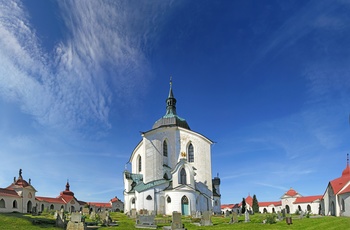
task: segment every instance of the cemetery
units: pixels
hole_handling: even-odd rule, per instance
[[[220,230],[233,229],[347,229],[350,225],[350,218],[344,217],[339,217],[312,215],[308,217],[303,214],[293,214],[283,217],[283,213],[270,214],[255,214],[249,215],[250,222],[246,222],[246,215],[242,214],[233,213],[229,215],[212,215],[209,221],[208,216],[202,215],[199,219],[197,214],[186,216],[181,215],[175,212],[170,216],[146,214],[142,214],[142,216],[152,216],[149,218],[140,218],[138,223],[145,226],[137,226],[137,219],[119,212],[109,212],[109,214],[101,212],[100,214],[93,213],[92,215],[86,217],[78,212],[70,214],[69,213],[57,211],[53,216],[51,213],[43,213],[40,215],[36,215],[17,213],[0,213],[0,228],[3,229],[38,230],[44,228],[48,230],[57,229],[121,229],[125,230],[132,229],[152,229],[177,230],[183,230],[216,229]],[[292,221],[291,225],[286,222],[286,217],[290,217]],[[109,225],[106,225],[107,217],[112,220]],[[203,223],[208,223],[212,223],[206,226],[200,225]],[[149,223],[153,223],[153,226],[147,226]],[[63,226],[62,223],[66,223],[66,227]],[[102,223],[105,219],[105,224]]]

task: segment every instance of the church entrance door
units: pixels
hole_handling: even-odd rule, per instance
[[[189,209],[188,198],[185,196],[183,196],[181,200],[181,205],[182,215],[189,215]]]

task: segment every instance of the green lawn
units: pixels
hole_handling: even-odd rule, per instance
[[[293,216],[293,225],[287,225],[285,221],[278,222],[274,224],[262,224],[262,220],[266,217],[264,214],[257,214],[255,215],[251,215],[251,222],[247,223],[244,222],[244,216],[239,217],[239,223],[229,224],[230,219],[222,217],[212,217],[213,226],[197,226],[191,223],[191,218],[185,217],[183,218],[183,222],[188,230],[205,230],[216,229],[220,230],[237,229],[304,229],[308,230],[317,229],[335,229],[350,230],[350,217],[331,217],[309,218],[298,219],[298,216]],[[54,227],[54,221],[53,216],[48,214],[39,216],[34,216],[15,213],[11,213],[7,214],[0,214],[0,229],[4,229],[9,230],[13,229],[26,230],[43,230],[60,229]],[[115,229],[123,229],[121,230],[135,229],[135,221],[120,213],[111,213],[112,220],[117,220],[119,225],[118,227],[101,227],[100,230]],[[162,226],[171,224],[158,224],[158,229],[162,229]],[[157,219],[164,219],[164,217],[157,217]],[[170,216],[165,219],[171,220]]]

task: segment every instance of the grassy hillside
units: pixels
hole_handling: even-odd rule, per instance
[[[328,217],[310,218],[298,219],[298,216],[293,216],[293,225],[287,225],[285,221],[278,222],[274,224],[262,224],[262,221],[267,217],[263,214],[251,215],[251,222],[247,223],[244,223],[244,216],[239,217],[239,223],[229,224],[230,219],[222,217],[212,217],[213,226],[209,226],[205,227],[197,226],[191,223],[191,219],[187,217],[183,218],[183,222],[188,230],[207,230],[215,229],[219,230],[240,229],[303,229],[309,230],[317,229],[335,229],[350,230],[350,218],[346,217]],[[13,229],[20,230],[44,230],[55,230],[60,229],[53,226],[55,222],[52,215],[33,216],[16,213],[11,213],[9,214],[0,214],[0,229],[4,229],[9,230]],[[100,230],[113,229],[121,229],[125,230],[132,229],[136,229],[134,226],[135,222],[121,213],[112,213],[111,216],[113,220],[117,220],[119,225],[118,227],[101,227]],[[162,226],[171,224],[158,224],[158,229],[162,229]],[[157,217],[157,219],[164,219],[164,217]],[[170,220],[172,218],[168,217],[166,219]]]

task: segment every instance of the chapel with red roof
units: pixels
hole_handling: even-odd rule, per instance
[[[83,207],[88,206],[92,212],[102,211],[106,210],[111,211],[120,211],[124,209],[124,203],[116,197],[112,198],[109,202],[86,202],[78,200],[75,196],[74,192],[70,190],[70,185],[68,181],[66,182],[65,190],[61,191],[57,197],[50,197],[36,196],[36,190],[31,183],[31,178],[28,182],[22,178],[22,169],[20,169],[18,178],[14,177],[13,183],[5,188],[0,188],[0,212],[8,212],[31,213],[38,213],[46,210],[51,211],[64,209],[62,210],[69,212],[81,211]]]

